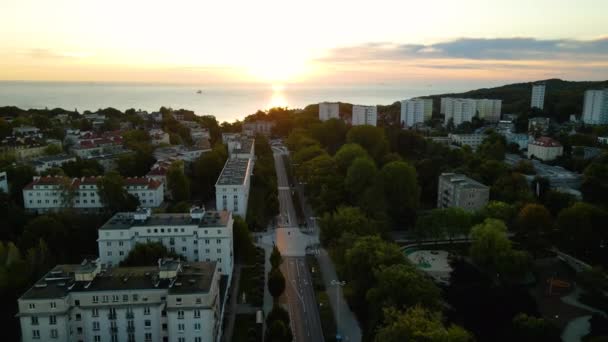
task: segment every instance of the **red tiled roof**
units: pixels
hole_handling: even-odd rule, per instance
[[[536,145],[546,147],[561,147],[562,145],[557,141],[549,137],[540,137],[534,141],[533,144]]]

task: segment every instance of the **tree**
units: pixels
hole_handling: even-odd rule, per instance
[[[177,254],[168,250],[161,242],[149,242],[145,243],[137,243],[121,263],[121,266],[151,266],[157,264],[158,259],[165,258],[180,258]]]
[[[312,137],[319,141],[324,148],[331,153],[334,153],[344,143],[346,135],[347,129],[345,122],[343,120],[334,118],[320,123],[314,124],[310,127]]]
[[[103,175],[104,169],[102,165],[98,161],[94,160],[77,158],[77,160],[64,163],[61,167],[64,171],[66,176],[73,178],[87,177]]]
[[[102,204],[111,212],[122,211],[134,211],[139,205],[139,200],[135,197],[126,191],[124,180],[117,172],[111,172],[100,178],[97,182],[98,192]]]
[[[373,222],[364,214],[360,208],[354,207],[348,207],[342,206],[337,209],[335,213],[325,213],[319,221],[320,231],[320,242],[326,246],[331,246],[338,242],[343,233],[348,232],[360,235],[370,235],[378,232]]]
[[[513,328],[513,341],[532,342],[549,342],[560,341],[560,330],[550,322],[542,318],[538,318],[533,316],[529,316],[523,312],[514,317],[512,322]]]
[[[373,185],[378,171],[374,162],[368,158],[361,158],[361,157],[354,160],[348,169],[345,180],[345,187],[350,194],[352,199],[356,198],[360,195],[364,193],[367,188]]]
[[[405,162],[398,161],[387,164],[381,169],[380,174],[381,180],[383,187],[388,208],[388,212],[392,219],[398,222],[411,221],[416,209],[418,208],[420,194],[420,190],[417,181],[416,170],[411,166]]]
[[[427,309],[421,306],[416,306],[404,312],[389,308],[385,310],[386,323],[378,330],[374,340],[378,342],[392,342],[413,341],[436,342],[442,342],[446,341],[453,342],[469,342],[474,340],[470,333],[458,326],[451,326],[447,328],[443,325],[441,313]]]
[[[312,145],[303,148],[294,153],[293,160],[294,164],[300,165],[314,158],[322,155],[326,155],[328,153],[319,145]]]
[[[167,172],[167,187],[171,194],[173,200],[178,201],[186,201],[190,199],[190,182],[184,173],[183,168],[183,162],[182,161],[172,163]]]
[[[215,184],[221,172],[228,157],[226,147],[222,143],[214,146],[211,152],[205,153],[203,154],[194,162],[192,176],[194,188],[197,194],[204,200],[212,198],[215,192]]]
[[[516,224],[518,234],[522,237],[525,244],[535,251],[538,250],[547,243],[543,240],[543,235],[550,232],[552,227],[552,220],[551,215],[547,209],[542,205],[529,203],[524,206],[520,211],[517,217]]]
[[[65,260],[68,252],[65,248],[65,241],[71,240],[66,226],[59,218],[54,215],[43,215],[30,220],[25,226],[21,237],[20,244],[21,249],[26,250],[37,246],[40,240],[46,241],[50,249],[54,251],[55,255],[60,261]]]
[[[500,257],[511,250],[511,243],[506,234],[507,229],[502,221],[494,219],[485,219],[484,222],[473,227],[471,231],[471,236],[473,240],[470,249],[470,255],[474,263],[486,269],[496,269]]]
[[[49,144],[44,150],[44,154],[49,156],[56,155],[63,153],[63,150],[60,145],[54,144]]]
[[[532,202],[533,197],[525,177],[518,173],[512,173],[501,176],[491,187],[491,199],[497,200],[509,203],[520,202]]]
[[[355,160],[361,158],[371,158],[367,151],[360,145],[355,143],[349,143],[342,146],[335,154],[334,159],[337,165],[338,169],[342,174],[346,174],[347,171],[353,162]]]
[[[585,168],[583,175],[583,182],[581,188],[585,201],[595,204],[605,204],[608,202],[605,195],[608,193],[608,155],[605,154],[598,158]]]
[[[248,227],[246,222],[242,218],[238,216],[234,218],[233,227],[234,245],[234,249],[235,259],[240,262],[243,263],[248,261],[252,261],[255,256],[255,247]]]
[[[276,245],[274,246],[270,256],[270,262],[273,269],[278,268],[281,264],[283,260],[281,254]]]
[[[473,215],[462,208],[443,208],[441,209],[433,209],[426,215],[420,218],[416,223],[415,232],[419,238],[429,238],[440,239],[446,237],[452,239],[459,236],[468,234],[472,225]]]
[[[359,144],[362,147],[373,157],[376,162],[380,162],[388,150],[388,142],[383,129],[382,128],[366,125],[361,126],[355,126],[350,129],[347,134],[347,142]]]
[[[481,208],[480,214],[484,219],[489,218],[497,219],[502,221],[509,225],[511,221],[515,218],[516,214],[516,210],[514,206],[504,202],[498,201],[490,201],[482,210]]]
[[[594,255],[600,259],[606,260],[606,254],[602,247],[602,243],[608,241],[608,231],[604,227],[608,217],[608,213],[604,210],[587,203],[578,202],[572,206],[561,211],[558,216],[556,222],[560,247],[576,254],[581,253],[587,256]]]
[[[279,268],[273,268],[268,275],[268,289],[271,295],[276,299],[281,296],[285,289],[286,282],[284,277],[282,273]]]

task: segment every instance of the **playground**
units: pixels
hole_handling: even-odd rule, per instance
[[[410,262],[411,262],[423,271],[432,277],[438,282],[444,284],[449,284],[450,272],[453,270],[449,264],[449,254],[447,251],[439,250],[420,250],[410,249],[404,251]]]

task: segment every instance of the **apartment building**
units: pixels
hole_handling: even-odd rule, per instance
[[[608,124],[608,89],[601,90],[587,90],[585,93],[583,111],[582,119],[584,123],[593,125],[604,124]]]
[[[531,97],[531,108],[545,109],[544,108],[545,92],[546,88],[545,84],[536,84],[532,86]]]
[[[49,156],[45,156],[37,158],[32,160],[32,164],[37,172],[40,173],[44,172],[52,168],[59,168],[64,164],[70,162],[76,162],[76,157],[71,155],[65,154],[58,154],[60,155]]]
[[[57,265],[18,299],[18,315],[21,327],[22,341],[103,342],[187,342],[219,341],[221,334],[221,319],[223,315],[221,289],[222,278],[215,262],[183,262],[178,260],[162,259],[155,266],[104,268],[99,261],[84,260],[81,264]]]
[[[485,136],[484,134],[448,134],[451,143],[460,146],[468,145],[474,150],[478,148],[482,143]]]
[[[99,196],[98,191],[97,183],[100,177],[86,177],[70,179],[65,177],[55,176],[40,177],[36,175],[30,183],[22,189],[25,209],[41,213],[49,211],[59,210],[63,208],[71,208],[95,211],[104,207]],[[164,193],[162,184],[155,180],[147,178],[135,178],[125,178],[125,188],[129,194],[136,196],[139,200],[141,206],[151,208],[159,207],[163,201]]]
[[[352,112],[352,126],[362,125],[366,125],[377,126],[377,107],[373,106],[353,105]]]
[[[100,261],[105,266],[114,266],[119,264],[138,243],[159,242],[188,261],[212,261],[217,263],[218,272],[231,277],[233,268],[233,218],[232,213],[225,211],[206,211],[200,208],[194,208],[188,213],[152,214],[150,209],[141,209],[136,212],[129,212],[117,213],[98,230],[98,244]]]
[[[148,132],[149,135],[151,140],[151,145],[156,146],[164,144],[170,144],[170,137],[169,133],[165,132],[161,129],[150,129]]]
[[[520,150],[523,150],[527,148],[529,140],[529,136],[528,134],[520,133],[507,133],[505,134],[504,134],[507,144],[509,144],[513,143],[517,144]]]
[[[550,125],[550,118],[546,117],[533,117],[528,120],[528,132],[530,135],[541,134],[545,134],[548,132]]]
[[[231,157],[227,161],[215,185],[216,193],[216,208],[219,210],[227,210],[242,217],[246,217],[250,186],[250,177],[253,171],[253,159],[247,159],[243,158]]]
[[[444,123],[446,126],[450,119],[454,120],[454,125],[457,126],[464,122],[470,122],[477,115],[479,118],[489,122],[498,122],[501,117],[502,100],[492,99],[481,99],[459,98],[441,98],[441,105],[440,112],[444,115],[445,119]]]
[[[528,158],[534,157],[543,161],[547,161],[555,159],[563,154],[563,146],[557,141],[549,137],[541,137],[537,139],[530,142],[529,141],[527,154]]]
[[[414,99],[406,100],[401,101],[401,111],[400,120],[401,126],[409,128],[413,126],[418,123],[424,123],[425,120],[431,119],[432,115],[433,102],[432,99],[423,99],[418,98]]]
[[[230,158],[248,159],[253,159],[255,154],[255,139],[250,138],[239,135],[232,138],[228,140],[226,144],[228,149],[228,153]]]
[[[253,137],[258,134],[263,135],[268,137],[272,134],[272,129],[275,125],[275,122],[270,121],[255,120],[257,121],[244,122],[243,124],[242,131],[246,136]]]
[[[464,209],[470,211],[476,211],[482,208],[488,203],[490,188],[462,174],[448,173],[442,173],[439,178],[438,186],[437,205],[438,208],[446,208],[455,207]]]
[[[339,103],[321,102],[323,103],[319,103],[319,120],[324,121],[326,121],[330,119],[338,119],[340,118],[339,107]]]
[[[501,117],[502,100],[492,99],[476,99],[476,108],[479,118],[491,123],[499,122]]]

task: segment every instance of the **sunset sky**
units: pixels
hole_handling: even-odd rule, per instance
[[[352,84],[387,82],[436,82],[474,80],[533,80],[553,77],[574,80],[608,78],[608,1],[602,0],[432,0],[418,1],[404,0],[344,1],[340,0],[270,1],[103,0],[0,0],[0,80],[105,81],[183,83]]]

